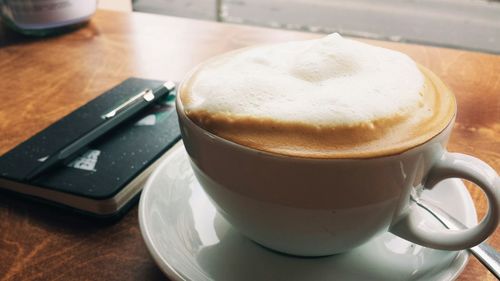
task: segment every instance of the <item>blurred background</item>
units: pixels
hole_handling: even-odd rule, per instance
[[[500,53],[500,0],[337,0],[132,0],[100,0],[101,6],[132,10],[142,12],[192,18],[204,20],[227,22],[323,33],[339,32],[349,36],[434,45],[493,53]]]

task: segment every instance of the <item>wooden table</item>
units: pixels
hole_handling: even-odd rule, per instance
[[[319,35],[216,23],[135,13],[130,14],[98,11],[89,24],[78,31],[61,36],[42,39],[28,39],[0,27],[0,155],[129,76],[179,81],[188,70],[205,59],[223,52],[248,45],[318,37]],[[61,210],[0,193],[0,280],[164,280],[165,278],[149,256],[140,234],[136,206],[120,221],[111,225],[103,225]],[[464,152],[481,158],[500,171],[500,56],[424,46],[371,41],[376,44],[405,52],[440,76],[454,91],[458,100],[459,113],[448,150]],[[458,280],[496,280],[475,258],[471,260]],[[469,186],[480,217],[484,214],[486,204],[480,190]],[[489,242],[500,250],[500,234],[497,230]]]

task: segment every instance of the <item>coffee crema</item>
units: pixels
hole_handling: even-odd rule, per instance
[[[312,158],[366,158],[400,153],[425,142],[443,130],[454,116],[456,106],[454,96],[433,73],[417,64],[407,56],[398,52],[343,38],[336,33],[320,39],[261,46],[237,50],[214,58],[198,66],[183,82],[180,89],[180,97],[184,113],[197,125],[218,136],[241,145],[268,152],[292,156]]]

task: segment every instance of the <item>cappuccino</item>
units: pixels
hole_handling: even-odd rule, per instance
[[[455,101],[453,95],[433,73],[417,64],[407,56],[398,52],[343,38],[336,33],[321,39],[286,43],[248,48],[222,55],[198,66],[181,85],[180,94],[183,110],[191,121],[208,131],[227,140],[262,151],[298,157],[317,158],[359,158],[374,157],[399,153],[421,144],[441,132],[452,119],[455,113]]]

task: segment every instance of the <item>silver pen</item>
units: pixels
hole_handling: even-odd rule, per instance
[[[51,155],[29,173],[24,180],[31,181],[46,171],[56,166],[62,162],[66,161],[86,147],[90,143],[130,118],[150,104],[163,96],[167,95],[175,89],[175,83],[171,81],[168,81],[155,89],[147,89],[133,96],[120,105],[100,117],[104,120],[104,121],[75,141],[64,147]]]

